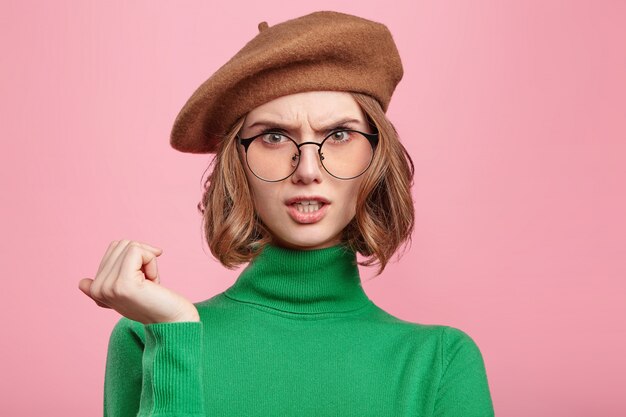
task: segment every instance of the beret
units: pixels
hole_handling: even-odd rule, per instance
[[[349,14],[332,11],[319,11],[270,26],[264,21],[258,24],[259,33],[196,89],[177,115],[170,136],[170,146],[179,151],[189,153],[216,153],[221,140],[239,118],[260,105],[284,95],[307,91],[352,91],[366,94],[375,98],[386,113],[392,95],[403,74],[401,59],[391,34],[384,24]]]

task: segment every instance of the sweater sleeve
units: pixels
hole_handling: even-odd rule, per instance
[[[482,355],[478,347],[471,337],[459,329],[448,326],[443,326],[442,335],[442,374],[435,402],[434,417],[494,417],[493,405],[488,383],[485,366]]]
[[[104,417],[196,417],[205,416],[202,373],[201,365],[203,327],[201,322],[185,322],[144,324],[122,317],[115,326],[110,336],[106,362],[104,388]]]

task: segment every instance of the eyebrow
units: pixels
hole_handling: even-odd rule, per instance
[[[286,125],[279,122],[270,121],[264,120],[259,120],[247,127],[249,129],[258,126],[263,126],[265,127],[283,130],[288,132],[296,130],[295,126]],[[347,117],[336,121],[320,129],[313,129],[318,133],[327,131],[339,125],[350,123],[354,123],[358,124],[363,122],[362,121],[349,117]]]

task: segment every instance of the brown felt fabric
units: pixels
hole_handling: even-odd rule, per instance
[[[352,91],[368,94],[377,99],[385,112],[396,87],[403,75],[403,68],[397,48],[387,27],[383,24],[352,15],[331,11],[320,11],[270,26],[265,21],[258,24],[259,33],[236,54],[196,89],[177,116],[171,132],[170,143],[174,149],[189,153],[214,153],[218,143],[238,118],[260,105],[281,96],[306,91]]]

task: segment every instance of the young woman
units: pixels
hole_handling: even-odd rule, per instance
[[[171,145],[182,152],[214,152],[213,168],[199,209],[204,215],[206,239],[215,257],[228,269],[249,262],[230,289],[196,304],[160,285],[156,261],[162,250],[141,242],[125,240],[111,242],[94,279],[83,279],[78,286],[100,306],[114,309],[123,315],[111,334],[106,365],[104,415],[109,417],[138,416],[428,416],[464,417],[493,416],[493,408],[481,351],[465,332],[450,326],[417,324],[396,318],[375,305],[362,289],[355,253],[369,257],[362,265],[379,264],[379,275],[391,257],[410,237],[413,227],[412,181],[414,165],[385,114],[391,96],[402,75],[402,68],[393,39],[384,24],[336,12],[317,12],[270,27],[263,21],[259,26],[260,33],[195,91],[180,113],[172,130]]]

